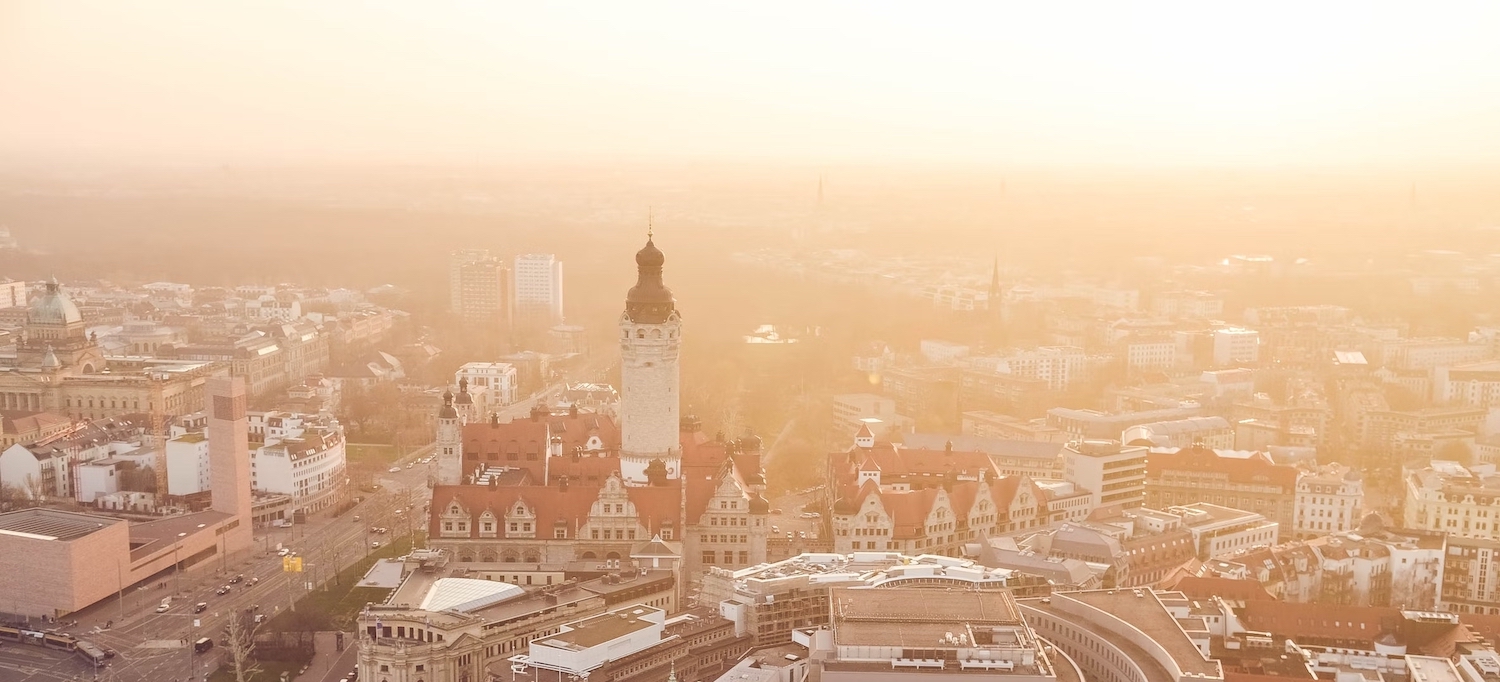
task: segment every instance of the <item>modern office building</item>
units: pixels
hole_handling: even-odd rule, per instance
[[[1147,447],[1124,445],[1114,440],[1082,440],[1068,444],[1063,450],[1064,478],[1092,494],[1092,509],[1106,506],[1139,507],[1146,503]]]

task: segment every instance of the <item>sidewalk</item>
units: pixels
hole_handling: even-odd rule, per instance
[[[322,680],[333,670],[334,666],[349,648],[357,645],[357,640],[349,633],[345,633],[345,651],[336,650],[336,632],[314,632],[315,652],[305,671],[292,679],[307,682],[317,682]]]

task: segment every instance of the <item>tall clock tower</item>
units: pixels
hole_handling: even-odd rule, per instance
[[[647,467],[657,460],[664,464],[667,478],[674,479],[680,476],[680,378],[679,351],[681,339],[681,321],[672,293],[662,282],[663,256],[648,232],[648,242],[636,255],[638,282],[628,293],[620,323],[621,363],[621,385],[620,412],[622,436],[621,472],[628,485],[648,485]]]

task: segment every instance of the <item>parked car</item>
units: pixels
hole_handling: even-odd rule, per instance
[[[259,583],[259,577],[253,577],[248,580],[247,586],[253,586]]]
[[[290,553],[290,549],[283,547],[278,552],[278,556],[283,557],[287,557]]]
[[[820,518],[820,514],[816,512],[804,512],[799,515],[800,518],[805,519],[815,519]]]
[[[376,548],[380,547],[380,542],[378,541],[373,541],[372,540],[371,545],[372,548]]]
[[[258,614],[254,616],[253,621],[256,624],[261,624],[265,622],[267,618],[265,614]]]

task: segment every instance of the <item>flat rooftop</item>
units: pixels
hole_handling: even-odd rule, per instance
[[[69,541],[80,538],[117,523],[125,523],[121,520],[105,516],[38,508],[0,514],[0,534],[39,540]]]
[[[659,625],[658,621],[650,620],[646,616],[663,614],[662,610],[647,606],[633,606],[619,611],[602,614],[562,626],[567,630],[540,641],[542,645],[574,651],[583,650],[606,643],[633,633]]]
[[[1140,589],[1141,596],[1136,596],[1136,590],[1119,589],[1072,592],[1062,595],[1089,605],[1123,620],[1139,630],[1163,647],[1184,673],[1199,673],[1215,678],[1223,676],[1221,666],[1215,661],[1206,659],[1186,634],[1178,621],[1161,603],[1151,589]],[[1149,605],[1142,600],[1150,600]]]
[[[199,532],[206,532],[216,527],[223,522],[233,518],[231,514],[213,511],[205,511],[169,517],[142,523],[134,523],[130,525],[131,559],[135,560],[169,546],[181,539]]]
[[[962,591],[899,589],[834,588],[830,596],[836,605],[835,612],[837,622],[865,621],[869,622],[938,623],[970,622],[991,625],[1017,625],[1024,622],[1019,609],[1011,595],[1003,591]]]

